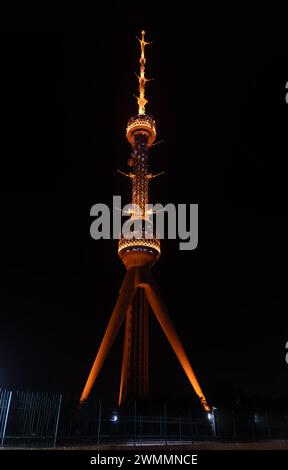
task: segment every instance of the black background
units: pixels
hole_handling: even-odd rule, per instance
[[[112,310],[125,271],[117,257],[117,241],[93,241],[90,237],[90,206],[99,202],[112,206],[112,195],[122,195],[124,203],[129,201],[130,191],[129,181],[115,172],[119,168],[125,171],[130,152],[124,129],[129,118],[136,113],[137,82],[134,73],[138,68],[139,47],[136,37],[144,27],[153,43],[147,51],[147,75],[155,78],[148,86],[149,111],[157,121],[158,137],[165,141],[151,151],[151,167],[154,172],[165,170],[166,174],[151,184],[151,202],[199,203],[199,245],[196,251],[179,251],[178,241],[163,241],[163,256],[153,270],[174,323],[209,401],[218,405],[244,400],[267,406],[282,405],[288,390],[285,344],[288,340],[287,321],[287,187],[286,164],[287,109],[285,84],[288,79],[284,27],[270,12],[208,11],[201,14],[180,4],[172,9],[139,5],[125,11],[119,4],[94,16],[84,14],[78,27],[60,18],[56,28],[19,24],[3,32],[1,42],[1,182],[0,387],[61,392],[76,397],[80,395]],[[152,315],[150,325],[150,373],[151,395],[184,399],[192,396],[191,387]],[[122,344],[122,334],[115,342],[94,390],[95,394],[115,403],[119,387]]]

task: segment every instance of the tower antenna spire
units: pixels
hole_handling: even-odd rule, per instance
[[[139,96],[135,97],[137,98],[138,106],[138,114],[141,115],[145,115],[145,106],[147,105],[148,101],[145,97],[145,90],[146,82],[150,80],[145,77],[145,67],[146,63],[145,50],[145,46],[151,44],[151,42],[146,42],[145,39],[145,31],[143,30],[142,29],[141,34],[142,35],[141,39],[137,38],[140,43],[141,49],[141,54],[139,62],[140,62],[140,76],[138,76],[139,84]]]

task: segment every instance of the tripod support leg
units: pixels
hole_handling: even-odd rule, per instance
[[[211,411],[211,409],[207,402],[197,379],[191,365],[169,316],[168,312],[159,292],[152,275],[149,269],[141,268],[137,268],[140,272],[137,273],[137,277],[145,289],[147,297],[151,307],[155,314],[171,346],[184,370],[191,384],[199,398],[203,407],[207,411]]]
[[[129,339],[130,317],[129,319],[130,314],[130,310],[132,307],[131,305],[128,309],[126,316],[125,332],[124,339],[124,344],[123,355],[122,364],[121,379],[119,397],[119,406],[121,405],[124,398],[126,394],[127,376],[128,370],[127,372],[128,366],[128,355],[129,343]]]
[[[121,287],[118,299],[115,306],[105,334],[99,349],[91,371],[80,399],[80,403],[85,401],[88,397],[93,386],[99,374],[108,353],[119,330],[129,307],[131,304],[136,290],[135,281],[135,268],[131,268],[127,272]]]

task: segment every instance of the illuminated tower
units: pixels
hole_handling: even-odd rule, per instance
[[[156,127],[154,119],[145,113],[145,108],[148,102],[145,96],[145,85],[148,80],[145,76],[145,46],[149,44],[145,40],[145,32],[142,30],[142,36],[139,40],[141,48],[140,64],[138,107],[138,114],[130,119],[127,126],[126,136],[131,146],[132,154],[128,163],[132,170],[127,176],[132,180],[132,202],[130,220],[135,223],[138,231],[134,230],[133,237],[128,238],[123,235],[119,242],[119,256],[127,270],[115,307],[80,400],[82,403],[86,400],[101,370],[103,363],[124,320],[125,320],[125,333],[119,401],[119,406],[127,399],[134,399],[144,397],[148,392],[148,302],[155,314],[170,344],[177,356],[190,382],[206,411],[210,411],[210,407],[207,402],[168,314],[167,310],[154,281],[151,269],[160,256],[161,252],[160,242],[152,231],[148,234],[150,215],[147,211],[149,182],[155,176],[149,172],[148,154],[156,139]]]

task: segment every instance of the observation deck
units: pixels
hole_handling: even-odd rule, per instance
[[[128,270],[131,266],[140,266],[146,264],[154,264],[159,258],[161,254],[161,249],[160,240],[155,238],[131,239],[127,239],[123,238],[119,240],[118,253],[119,257]]]
[[[151,116],[143,114],[139,114],[131,118],[128,123],[126,132],[126,136],[129,142],[133,147],[134,143],[134,135],[137,134],[142,133],[148,137],[148,147],[152,146],[156,138],[157,133],[156,132],[156,125],[155,120]]]

